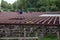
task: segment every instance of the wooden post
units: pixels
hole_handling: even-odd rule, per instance
[[[57,33],[56,31],[57,37],[57,39],[60,40],[60,27],[57,27]]]
[[[60,32],[58,30],[57,33],[57,39],[60,40]]]
[[[26,28],[24,28],[24,37],[26,37]]]
[[[24,37],[26,37],[26,28],[24,28]],[[24,40],[25,40],[25,39],[24,38]]]
[[[38,37],[38,33],[36,32],[35,31],[36,35],[34,36]]]
[[[40,27],[42,27],[41,31],[42,30],[41,34],[40,35],[40,39],[43,40],[44,36],[46,32],[46,27],[44,25]]]
[[[33,30],[32,26],[30,29],[30,32],[34,31]]]
[[[36,37],[38,37],[38,33],[36,31]],[[35,40],[37,40],[36,38]]]

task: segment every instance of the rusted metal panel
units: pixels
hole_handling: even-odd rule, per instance
[[[17,12],[1,12],[0,17],[0,24],[12,24],[16,25],[19,24],[17,25],[24,24],[28,24],[26,25],[30,24],[34,24],[35,26],[35,24],[42,25],[60,25],[60,16],[56,17],[58,16],[51,17],[53,16],[45,17],[47,16],[43,17],[39,17],[39,15],[43,14],[47,14],[48,13],[53,15],[54,14],[60,14],[60,12],[37,12],[27,13],[23,12],[25,13],[21,15]],[[12,20],[10,20],[11,18]],[[13,18],[14,19],[12,19],[12,18]],[[15,18],[16,18],[16,19],[15,20]]]

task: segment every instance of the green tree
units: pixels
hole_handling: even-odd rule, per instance
[[[8,8],[8,3],[6,1],[2,0],[1,3],[1,8],[6,11]]]

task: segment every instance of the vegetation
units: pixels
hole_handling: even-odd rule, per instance
[[[49,33],[48,35],[43,38],[43,40],[57,40],[57,35],[53,33]],[[39,40],[42,40],[40,38],[39,36]]]
[[[7,1],[2,0],[1,5],[2,8],[0,8],[4,11],[18,11],[19,9],[23,9],[23,11],[40,11],[38,12],[43,11],[41,12],[50,11],[60,11],[60,0],[18,0],[16,1],[12,4],[5,2]]]

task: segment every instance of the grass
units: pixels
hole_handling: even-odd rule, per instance
[[[48,37],[50,38],[45,38],[42,40],[57,40],[57,38],[52,38]]]
[[[56,34],[51,34],[47,35],[47,36],[42,39],[44,40],[57,40],[57,38]],[[39,39],[40,40],[40,36]]]

